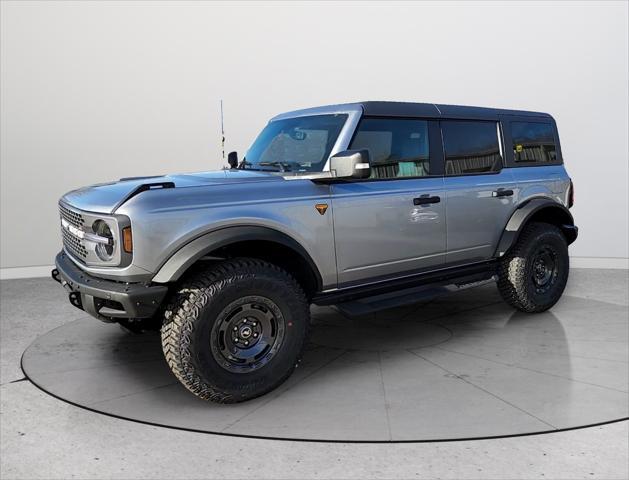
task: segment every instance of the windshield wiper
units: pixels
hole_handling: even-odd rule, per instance
[[[283,170],[275,170],[259,168],[255,168],[253,167],[254,163],[246,161],[247,160],[243,159],[238,167],[238,169],[248,170],[255,171],[267,171],[276,172],[280,172]],[[258,165],[262,165],[264,164],[260,164]]]
[[[252,171],[271,172],[282,172],[281,170],[277,169],[258,168],[246,167],[248,168],[243,168],[242,170]]]
[[[272,162],[261,162],[257,165],[264,166],[272,166],[279,167],[279,171],[282,172],[290,172],[291,168],[289,164],[283,162],[276,161]]]

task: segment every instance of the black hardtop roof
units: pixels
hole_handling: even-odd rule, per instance
[[[422,117],[434,117],[473,118],[477,119],[488,118],[495,118],[499,116],[522,116],[541,117],[551,119],[552,117],[547,113],[527,111],[503,109],[469,106],[435,104],[425,103],[398,102],[388,101],[365,101],[355,103],[362,106],[365,115],[376,116]]]

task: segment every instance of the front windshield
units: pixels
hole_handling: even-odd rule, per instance
[[[323,115],[307,116],[283,119],[270,122],[259,135],[247,153],[240,167],[246,169],[267,170],[285,172],[318,172],[322,171],[339,134],[347,118],[347,114],[329,114]]]

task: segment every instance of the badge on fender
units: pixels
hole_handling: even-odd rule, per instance
[[[318,211],[320,215],[324,215],[326,212],[328,208],[328,204],[316,204],[314,208]]]

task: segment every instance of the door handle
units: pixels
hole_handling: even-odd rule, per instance
[[[512,189],[508,189],[500,188],[497,190],[492,192],[492,197],[501,197],[512,196],[514,192],[513,191]]]
[[[423,195],[421,196],[413,199],[413,204],[416,205],[423,205],[439,203],[441,200],[439,196],[435,196]]]

